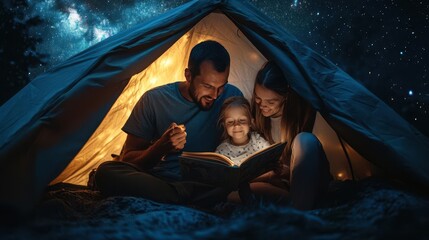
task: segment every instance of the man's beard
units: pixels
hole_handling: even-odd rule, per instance
[[[193,101],[199,106],[200,110],[205,111],[210,110],[214,103],[214,101],[213,100],[212,104],[205,106],[203,105],[202,100],[206,97],[204,96],[199,99],[197,97],[195,93],[196,92],[194,87],[192,83],[191,82],[189,89],[189,94]]]

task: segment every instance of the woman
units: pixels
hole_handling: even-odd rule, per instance
[[[267,62],[258,73],[256,78],[252,103],[252,112],[255,117],[255,123],[256,129],[271,143],[287,141],[287,145],[279,162],[279,167],[274,171],[260,177],[252,182],[250,186],[254,193],[263,192],[264,187],[268,184],[281,188],[285,191],[290,185],[289,196],[292,206],[299,209],[305,210],[314,208],[319,200],[327,190],[330,179],[329,165],[324,152],[322,146],[316,136],[311,133],[313,127],[315,116],[315,112],[308,103],[293,91],[288,84],[280,68],[272,62]]]

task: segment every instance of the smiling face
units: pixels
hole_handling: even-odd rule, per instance
[[[229,71],[229,67],[223,72],[218,72],[214,67],[211,61],[203,61],[200,66],[200,72],[198,76],[192,77],[191,73],[188,68],[185,72],[185,76],[189,84],[189,97],[200,106],[201,109],[206,110],[210,109],[214,102],[217,98],[223,91],[228,79]]]
[[[282,111],[284,104],[285,97],[282,96],[277,93],[258,84],[256,84],[255,87],[254,91],[255,97],[255,102],[259,108],[261,113],[264,117],[279,117],[282,115]]]
[[[239,106],[233,106],[228,108],[225,114],[224,126],[227,133],[231,138],[231,143],[235,145],[242,145],[247,144],[249,140],[250,122],[251,120],[249,119],[245,109]]]

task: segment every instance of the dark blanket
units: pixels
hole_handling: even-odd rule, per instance
[[[65,185],[47,192],[45,198],[38,207],[34,217],[24,223],[12,226],[1,226],[0,239],[16,238],[21,239],[177,239],[232,239],[242,238],[263,239],[414,239],[429,239],[429,203],[428,199],[387,182],[373,179],[356,182],[338,182],[333,185],[328,196],[320,208],[310,211],[299,211],[286,206],[280,206],[262,202],[246,206],[242,206],[225,203],[217,205],[214,209],[204,210],[183,206],[163,204],[136,197],[114,197],[104,198],[97,192]]]

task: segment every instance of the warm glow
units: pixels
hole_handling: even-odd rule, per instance
[[[201,42],[209,39],[218,41],[226,47],[231,56],[231,69],[229,79],[230,83],[240,88],[247,97],[251,95],[254,83],[248,79],[255,79],[256,73],[266,60],[244,36],[237,37],[237,28],[224,14],[210,14],[176,42],[164,53],[148,66],[141,66],[141,71],[132,76],[120,95],[94,133],[67,167],[51,184],[62,182],[75,184],[86,185],[88,180],[88,173],[102,163],[112,159],[111,154],[119,155],[127,135],[121,130],[136,104],[145,91],[158,86],[178,81],[184,81],[184,70],[187,66],[188,57],[192,47]],[[249,57],[256,60],[249,61]]]
[[[207,39],[199,38],[200,39],[196,42],[199,43],[200,43],[206,40]]]
[[[150,84],[156,84],[156,83],[158,80],[158,78],[156,77],[154,77],[149,80]]]
[[[112,160],[111,154],[115,154],[119,155],[127,135],[121,129],[131,113],[134,106],[143,94],[147,90],[158,86],[177,81],[183,81],[183,70],[186,66],[188,53],[182,49],[191,49],[190,45],[194,45],[197,43],[190,41],[186,35],[180,39],[168,50],[149,66],[141,72],[132,77],[120,96],[110,110],[103,121],[93,135],[62,174],[55,179],[51,184],[59,182],[72,182],[76,184],[86,185],[88,177],[87,172],[96,167],[101,163],[108,160]]]
[[[193,46],[205,40],[216,40],[225,46],[231,57],[231,64],[228,82],[239,88],[246,98],[250,100],[253,92],[254,80],[257,72],[266,61],[265,57],[252,44],[243,34],[237,34],[238,29],[228,17],[221,13],[212,13],[207,16],[185,34],[166,51],[148,66],[140,66],[140,70],[136,70],[135,75],[130,78],[126,86],[94,133],[66,168],[51,184],[62,182],[85,185],[88,179],[88,173],[103,162],[112,159],[111,154],[119,154],[127,135],[121,129],[131,113],[134,106],[145,91],[158,86],[177,81],[184,81],[184,70],[187,66],[188,56]],[[330,171],[336,179],[344,180],[349,179],[353,176],[357,179],[372,175],[370,167],[373,166],[344,141],[350,160],[346,156],[336,133],[319,113],[317,113],[313,131],[322,144],[327,157],[330,163]],[[68,20],[64,21],[65,27],[72,28],[77,31],[83,31],[82,18],[75,8],[68,8]],[[109,33],[96,29],[94,34],[100,38]]]
[[[255,62],[256,61],[260,61],[260,58],[258,54],[254,52],[250,53],[249,56],[250,60]]]
[[[340,172],[335,176],[337,176],[337,180],[344,180],[348,178],[346,174],[344,172]]]
[[[368,161],[343,139],[342,139],[346,152],[342,146],[337,134],[329,125],[321,114],[317,112],[316,116],[316,120],[314,125],[313,132],[321,143],[330,164],[330,170],[336,179],[344,180],[353,178],[356,179],[361,179],[373,175],[372,170],[375,166]]]
[[[163,67],[167,67],[171,65],[173,62],[171,58],[168,58],[164,59],[161,63]]]

